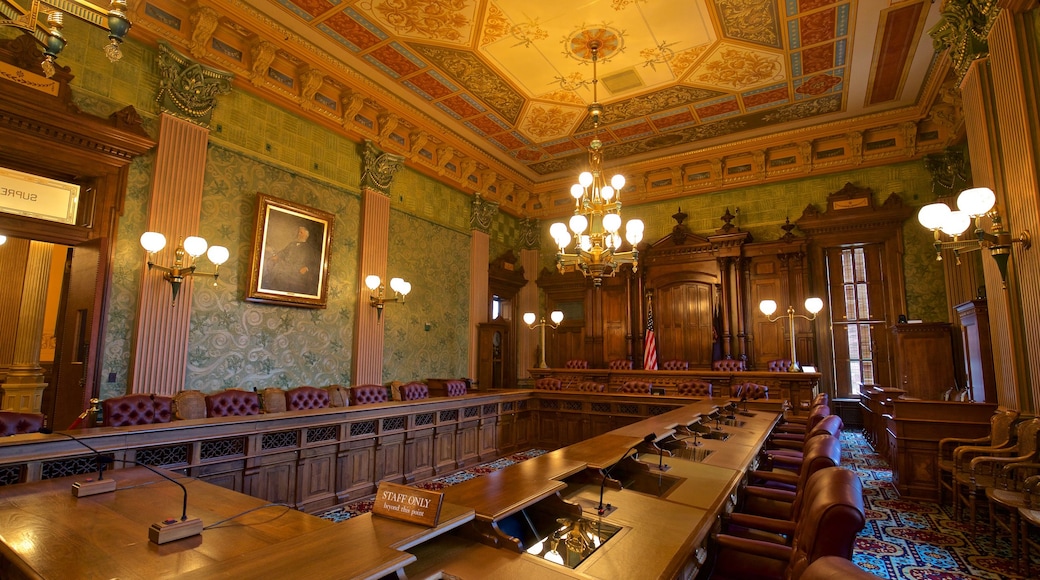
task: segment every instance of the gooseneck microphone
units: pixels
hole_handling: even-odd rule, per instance
[[[172,541],[201,534],[203,530],[203,524],[200,518],[187,518],[187,510],[188,495],[186,487],[178,481],[147,464],[134,461],[122,460],[120,461],[142,467],[180,487],[183,495],[181,516],[179,521],[171,518],[152,524],[149,528],[149,540],[153,543],[161,545]]]
[[[43,434],[53,434],[65,437],[75,442],[93,452],[98,466],[97,479],[90,479],[74,482],[71,489],[72,495],[78,498],[91,496],[114,491],[117,484],[115,480],[110,478],[106,480],[103,476],[105,465],[114,462],[112,458],[102,454],[96,449],[79,438],[65,432],[55,432],[49,428],[43,428],[38,431]]]
[[[599,500],[597,511],[600,516],[603,516],[615,509],[609,503],[604,505],[604,499],[605,485],[611,470],[628,458],[630,452],[638,448],[640,444],[653,443],[656,439],[655,433],[650,433],[640,442],[632,446],[626,450],[620,459],[603,470]]]

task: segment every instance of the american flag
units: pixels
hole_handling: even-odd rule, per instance
[[[644,359],[643,366],[644,370],[658,370],[657,348],[655,335],[651,300],[648,295],[647,310],[647,318],[645,339],[644,346]]]

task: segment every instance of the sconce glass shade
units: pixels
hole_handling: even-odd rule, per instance
[[[771,316],[775,312],[777,308],[777,303],[773,300],[762,300],[759,306],[760,310],[763,314],[767,316]]]
[[[559,324],[563,320],[564,316],[563,312],[558,310],[552,312],[550,316],[551,319],[554,324]]]
[[[7,236],[3,235],[0,235],[0,245],[3,245],[7,240]]]
[[[525,324],[529,325],[533,324],[536,320],[536,314],[533,312],[528,312],[523,315],[523,319]]]
[[[964,211],[959,210],[955,211],[951,211],[945,218],[943,223],[940,227],[941,231],[951,236],[959,236],[968,228],[971,223],[971,217]]]
[[[409,282],[403,281],[400,287],[399,292],[404,296],[409,294],[412,286]]]
[[[814,315],[821,311],[823,307],[823,302],[821,298],[815,297],[811,297],[805,300],[805,307],[807,311]]]
[[[212,263],[218,266],[221,265],[227,261],[229,257],[229,251],[226,247],[220,246],[211,246],[207,252],[207,256]]]
[[[365,285],[369,290],[374,291],[380,287],[381,281],[380,277],[376,275],[370,275],[365,278]]]
[[[975,217],[987,214],[993,207],[995,203],[995,194],[989,187],[979,187],[967,189],[960,193],[957,199],[957,207],[966,214],[971,217]]]
[[[146,232],[141,235],[140,242],[143,248],[150,253],[154,253],[163,249],[166,244],[166,239],[163,234],[156,232]]]
[[[400,293],[403,284],[405,283],[403,279],[398,277],[394,277],[396,278],[391,278],[389,284],[390,288],[396,292]]]
[[[184,251],[195,259],[205,253],[208,246],[208,244],[204,238],[196,236],[190,236],[184,239],[183,245]]]
[[[943,224],[946,218],[951,212],[950,208],[944,203],[933,203],[922,207],[919,211],[918,216],[919,223],[925,228],[933,231],[939,229]]]

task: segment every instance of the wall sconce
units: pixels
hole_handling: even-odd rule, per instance
[[[787,310],[786,315],[789,321],[789,332],[791,348],[791,363],[790,372],[801,372],[801,368],[797,361],[795,329],[794,322],[795,318],[802,318],[812,322],[823,307],[823,303],[822,299],[815,297],[811,297],[805,300],[805,308],[811,315],[796,314],[793,306],[789,306]],[[774,323],[781,319],[784,315],[771,316],[777,309],[777,303],[773,300],[762,300],[759,306],[760,310],[767,318],[769,322]]]
[[[565,316],[562,311],[557,310],[550,313],[551,324],[546,322],[544,317],[537,323],[535,323],[536,318],[536,314],[532,312],[528,312],[524,314],[523,319],[530,329],[541,327],[541,333],[540,342],[541,346],[540,351],[540,359],[539,368],[548,368],[545,357],[545,328],[548,326],[553,329],[557,328]]]
[[[957,202],[958,211],[953,211],[944,203],[934,203],[922,207],[918,214],[918,220],[924,227],[933,231],[937,260],[942,260],[941,250],[946,249],[954,250],[958,266],[960,262],[960,252],[975,251],[987,247],[997,264],[1001,277],[1002,287],[1006,289],[1007,266],[1013,244],[1018,243],[1025,249],[1031,248],[1031,238],[1029,230],[1024,230],[1017,238],[1013,238],[1010,232],[1003,228],[1001,217],[994,207],[995,195],[992,189],[985,187],[965,189],[958,195]],[[973,218],[975,223],[975,239],[964,240],[958,239],[968,228]],[[991,219],[993,232],[988,234],[982,226],[981,220],[984,215]],[[941,241],[940,231],[952,237],[953,241]]]
[[[377,308],[377,319],[380,319],[385,304],[395,302],[404,303],[406,295],[410,293],[411,284],[400,278],[391,278],[390,283],[390,288],[394,291],[394,296],[390,298],[384,296],[385,288],[379,276],[375,275],[370,275],[365,278],[365,284],[372,293],[370,296],[370,305]]]
[[[0,245],[1,245],[5,244],[7,240],[7,236],[0,234]]]
[[[158,269],[164,273],[164,279],[172,285],[172,299],[171,306],[175,306],[181,285],[186,277],[195,276],[207,276],[214,277],[214,287],[219,277],[218,268],[229,259],[229,250],[222,246],[209,246],[205,239],[197,236],[189,236],[177,247],[174,253],[174,264],[170,266],[163,266],[155,264],[152,260],[155,253],[163,249],[166,245],[166,239],[163,234],[156,232],[145,232],[140,239],[141,245],[148,253],[148,259],[147,264],[149,269]],[[195,259],[205,253],[215,267],[213,273],[196,271]],[[185,266],[185,255],[191,256],[191,266]]]

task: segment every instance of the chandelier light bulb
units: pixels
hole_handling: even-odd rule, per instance
[[[218,266],[224,264],[229,258],[229,250],[225,247],[216,245],[210,247],[207,252],[207,256],[212,263]]]
[[[985,215],[992,209],[995,203],[995,195],[991,188],[985,187],[967,189],[960,193],[957,199],[957,208],[971,217],[975,217]]]
[[[642,234],[644,230],[644,224],[641,220],[637,219],[633,219],[627,222],[626,229],[637,232]]]
[[[579,235],[583,233],[588,226],[588,219],[583,215],[578,214],[571,217],[569,222],[570,228],[572,232]]]
[[[951,236],[959,236],[968,228],[971,223],[971,218],[968,213],[958,210],[956,211],[951,211],[946,217],[943,223],[940,227],[941,231]]]
[[[593,183],[593,173],[586,171],[579,174],[579,183],[582,187],[587,188]]]
[[[613,234],[617,232],[621,225],[621,216],[615,213],[610,213],[603,216],[602,221],[604,230]]]
[[[523,316],[524,323],[529,326],[535,323],[536,315],[534,312],[526,312]]]
[[[768,317],[772,315],[776,311],[777,307],[777,303],[773,300],[761,300],[759,307],[761,312]]]
[[[194,258],[197,258],[206,252],[208,244],[204,238],[197,236],[190,236],[184,239],[183,244],[184,251]]]
[[[166,239],[163,234],[156,232],[146,232],[141,235],[140,242],[143,248],[150,253],[154,253],[163,249],[166,244]]]
[[[605,202],[609,202],[615,196],[615,191],[613,187],[608,185],[601,188],[600,195]]]
[[[582,235],[580,238],[580,245],[581,249],[587,252],[592,249],[592,245],[591,241],[590,236],[586,235]]]
[[[374,291],[378,289],[381,284],[381,280],[379,276],[375,275],[370,275],[365,278],[365,285],[369,290]]]
[[[564,312],[557,310],[551,313],[550,317],[553,323],[558,325],[564,318]]]
[[[619,192],[623,189],[626,182],[625,177],[620,174],[615,174],[611,179],[611,185],[615,190]]]
[[[570,193],[576,200],[581,198],[584,194],[584,189],[580,183],[576,183],[571,186]]]
[[[818,313],[822,310],[823,306],[823,302],[821,298],[815,297],[811,297],[806,299],[804,304],[807,311],[814,315]]]
[[[933,231],[939,229],[951,211],[949,207],[944,203],[934,203],[923,206],[918,213],[918,220],[921,225],[926,228]]]

